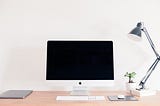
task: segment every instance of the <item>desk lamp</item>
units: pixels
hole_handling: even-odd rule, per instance
[[[156,50],[154,45],[152,41],[150,36],[149,35],[148,31],[147,30],[145,26],[144,28],[144,24],[143,22],[139,22],[136,27],[132,30],[131,31],[128,35],[129,35],[129,37],[134,39],[134,40],[138,41],[140,40],[142,36],[141,37],[141,32],[145,32],[143,33],[145,34],[148,41],[152,49],[156,56],[156,59],[155,60],[148,70],[145,75],[142,79],[139,84],[139,88],[138,88],[135,90],[130,92],[133,93],[135,95],[141,96],[145,96],[152,95],[156,93],[155,91],[147,90],[145,87],[145,85],[148,79],[154,70],[160,60],[160,56]]]

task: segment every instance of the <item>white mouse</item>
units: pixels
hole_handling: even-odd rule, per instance
[[[126,97],[123,95],[118,95],[118,97],[117,95],[118,99],[124,99]]]

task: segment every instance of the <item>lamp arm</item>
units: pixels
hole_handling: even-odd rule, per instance
[[[149,34],[146,28],[144,26],[141,30],[145,33],[146,36],[148,41],[149,41],[151,47],[155,54],[157,58],[156,59],[149,69],[148,70],[144,77],[142,79],[139,84],[140,88],[138,89],[145,89],[145,86],[144,86],[146,82],[154,70],[160,60],[160,57],[158,53],[155,48],[154,44],[150,36],[149,35]]]
[[[145,89],[145,86],[144,86],[146,82],[154,70],[160,60],[159,58],[157,58],[148,70],[144,77],[142,79],[139,84],[140,87],[139,90],[144,89]]]
[[[146,28],[144,26],[142,30],[144,32],[146,36],[148,41],[149,41],[151,47],[155,54],[157,58],[160,58],[160,57],[157,51],[156,50],[152,40],[151,37],[150,37],[148,32]]]

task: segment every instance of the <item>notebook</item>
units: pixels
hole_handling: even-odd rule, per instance
[[[0,99],[23,99],[29,95],[34,91],[31,90],[10,90],[6,91],[0,94]]]

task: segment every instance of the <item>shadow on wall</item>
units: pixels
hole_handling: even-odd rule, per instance
[[[6,66],[6,70],[4,73],[3,81],[3,85],[2,89],[34,89],[39,88],[38,86],[45,84],[45,66],[46,62],[44,48],[22,47],[24,48],[17,48],[11,49],[8,58],[8,62]]]

